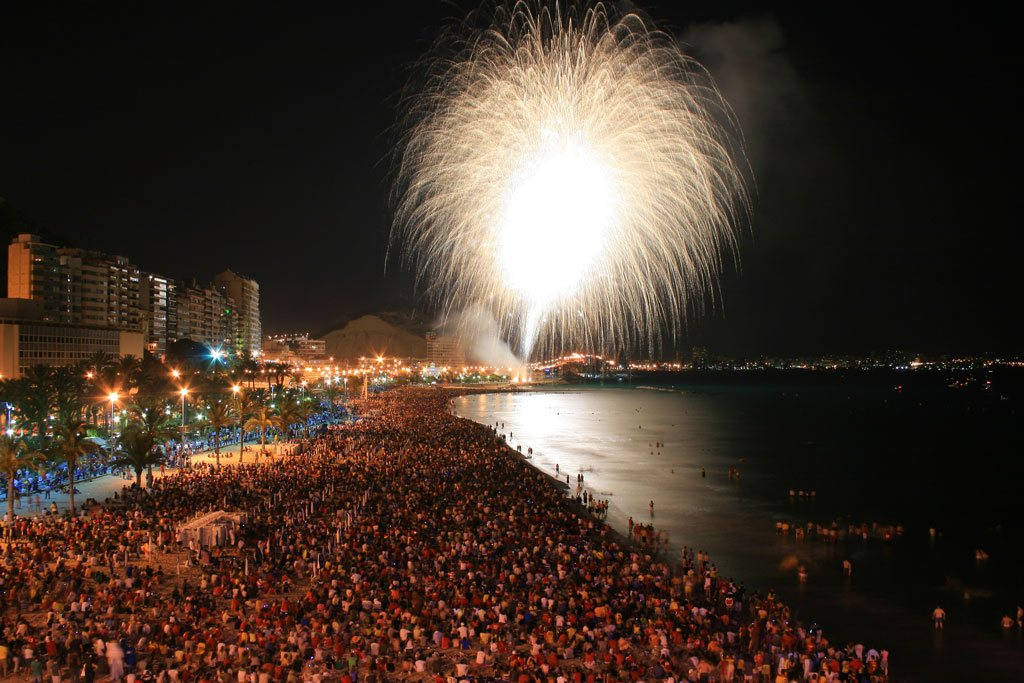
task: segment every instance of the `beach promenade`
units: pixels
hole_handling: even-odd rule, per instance
[[[100,503],[122,492],[123,487],[129,486],[135,482],[134,472],[129,472],[129,477],[116,473],[106,474],[83,481],[76,482],[75,487],[77,492],[75,497],[76,507],[80,507],[91,499]],[[52,505],[56,505],[58,513],[66,513],[69,508],[69,494],[65,491],[53,490],[48,493],[44,492],[20,497],[16,502],[15,515],[32,517],[50,512]],[[236,443],[220,448],[220,464],[225,467],[238,463],[239,444]],[[213,449],[201,451],[192,455],[190,459],[192,467],[203,465],[215,465],[217,461]],[[268,445],[266,449],[266,455],[260,455],[261,461],[265,456],[275,460],[288,452],[289,445]],[[255,454],[260,448],[258,443],[246,442],[243,462],[252,462],[255,458]],[[154,479],[174,474],[178,471],[177,467],[156,468],[152,469]],[[6,513],[7,504],[5,495],[0,501],[0,514]],[[38,496],[39,506],[35,505]],[[143,481],[147,478],[144,472]]]

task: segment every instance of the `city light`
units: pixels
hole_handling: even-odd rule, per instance
[[[110,402],[110,416],[109,429],[112,435],[115,421],[115,405],[119,398],[119,392],[113,391],[108,394],[107,398]]]

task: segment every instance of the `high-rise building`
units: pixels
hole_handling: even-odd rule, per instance
[[[43,319],[47,321],[57,321],[61,320],[63,283],[60,267],[60,257],[56,246],[43,243],[38,236],[29,234],[19,234],[8,247],[8,298],[29,299],[41,302]]]
[[[138,332],[142,327],[142,314],[140,306],[140,288],[141,274],[138,268],[123,256],[111,256],[99,252],[70,248],[61,248],[59,272],[62,279],[61,305],[61,322],[107,327]]]
[[[203,344],[220,348],[234,348],[236,324],[234,310],[234,302],[213,287],[203,287],[194,281],[188,285],[181,283],[177,284],[177,339],[188,339]]]
[[[140,279],[140,294],[139,299],[141,312],[142,328],[147,350],[157,356],[162,356],[166,353],[168,344],[176,340],[177,336],[176,286],[174,282],[165,277],[153,274],[143,274]]]
[[[41,301],[44,321],[86,325],[136,331],[141,328],[139,301],[140,271],[127,258],[74,248],[59,247],[41,242],[39,237],[31,234],[19,234],[8,247],[8,297]]]
[[[37,302],[41,321],[142,333],[146,350],[157,355],[165,354],[169,344],[179,339],[187,339],[241,353],[259,352],[262,338],[258,283],[228,270],[219,274],[212,286],[186,285],[160,275],[142,272],[126,258],[89,250],[45,244],[37,235],[19,234],[8,247],[8,294],[10,298]]]
[[[426,336],[429,362],[436,367],[463,367],[466,363],[466,354],[458,338],[452,336],[440,335],[434,332],[429,332]]]
[[[257,282],[236,273],[229,269],[214,276],[214,283],[220,292],[234,302],[235,326],[235,336],[232,346],[237,353],[258,354],[262,347],[262,328],[259,307],[259,286]]]

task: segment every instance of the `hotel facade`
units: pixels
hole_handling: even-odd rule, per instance
[[[142,356],[145,351],[161,358],[176,340],[187,339],[242,355],[259,354],[262,340],[258,283],[228,270],[217,275],[208,287],[142,271],[123,256],[44,243],[37,235],[25,233],[15,236],[8,248],[8,298],[0,301],[0,359],[0,371],[6,377],[19,376],[25,367],[39,362],[50,365],[69,365],[100,350],[116,355]]]

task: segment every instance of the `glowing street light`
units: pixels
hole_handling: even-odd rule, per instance
[[[185,407],[186,398],[189,393],[187,387],[182,387],[179,391],[181,398],[181,419],[182,423],[181,428],[181,444],[182,452],[184,452],[185,448],[186,420]]]
[[[241,425],[241,415],[239,403],[239,399],[241,390],[241,386],[238,384],[234,384],[231,389],[235,399],[236,416],[237,420],[238,437],[240,446],[239,461],[240,463],[242,455],[241,450],[243,446],[243,437]]]
[[[110,402],[110,418],[109,427],[111,435],[113,435],[114,423],[114,413],[115,405],[119,398],[119,393],[115,391],[108,394],[108,398]]]

